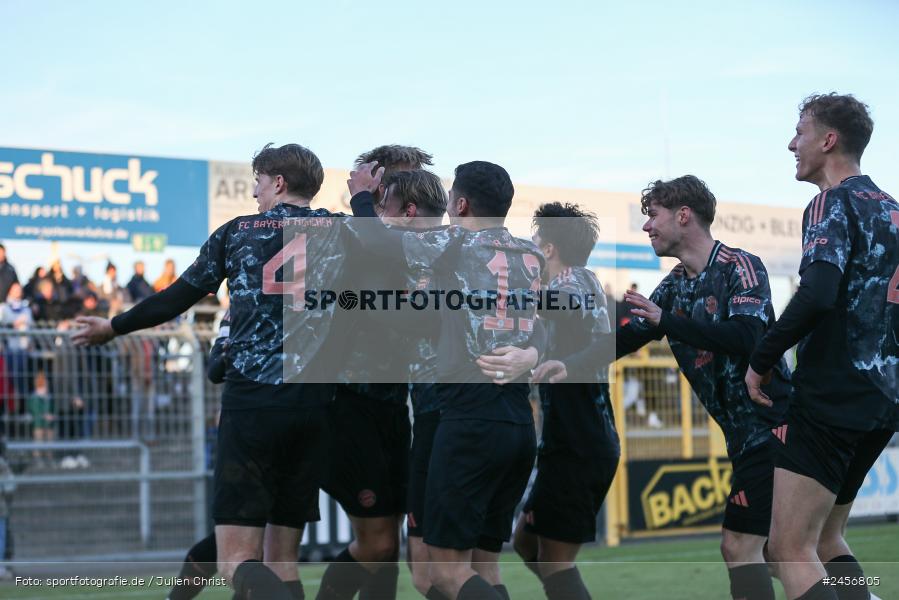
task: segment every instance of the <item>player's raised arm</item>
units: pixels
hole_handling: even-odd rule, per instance
[[[172,320],[208,295],[206,291],[199,289],[180,278],[167,288],[147,298],[129,310],[111,319],[96,317],[78,317],[75,322],[82,327],[73,335],[72,340],[75,346],[86,346],[103,344],[118,336],[142,329],[150,328]]]
[[[648,321],[641,319],[632,321],[625,325],[618,327],[613,334],[595,336],[590,345],[580,351],[562,358],[541,364],[535,369],[534,382],[558,383],[568,379],[579,378],[581,374],[594,370],[603,363],[611,362],[609,348],[614,345],[616,359],[636,351],[651,341],[661,340],[665,335],[661,328]],[[654,293],[653,298],[659,297]],[[614,334],[614,341],[610,338]]]
[[[840,285],[849,255],[848,243],[851,238],[848,228],[848,218],[839,190],[828,190],[816,196],[807,208],[803,220],[803,256],[800,265],[800,285],[781,317],[767,333],[752,356],[750,363],[753,370],[760,374],[766,373],[783,353],[792,347],[813,330],[820,318],[835,307]]]
[[[390,260],[399,261],[403,259],[403,232],[389,228],[381,222],[375,209],[375,193],[378,189],[385,169],[380,167],[373,171],[378,162],[363,163],[351,173],[347,182],[351,197],[351,205],[353,216],[358,218],[352,221],[350,227],[355,236],[366,252]]]
[[[768,331],[751,356],[745,379],[752,400],[764,406],[770,406],[770,401],[760,388],[765,377],[783,354],[814,330],[821,318],[836,307],[841,280],[848,256],[845,245],[849,239],[847,216],[838,190],[823,192],[814,198],[805,211],[803,222],[803,255],[800,267],[800,285],[781,317]]]
[[[725,295],[721,300],[727,304],[727,312],[717,321],[693,319],[667,311],[661,314],[659,326],[666,336],[683,342],[697,348],[717,353],[741,356],[750,355],[764,334],[766,327],[772,325],[773,313],[769,280],[764,265],[756,256],[719,245],[716,253],[720,258],[714,259],[730,266]],[[633,296],[632,291],[625,296]]]

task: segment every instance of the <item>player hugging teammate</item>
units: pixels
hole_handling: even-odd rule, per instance
[[[642,193],[645,230],[656,254],[680,260],[649,297],[627,293],[633,320],[611,332],[602,286],[584,264],[599,236],[596,218],[573,205],[543,204],[535,214],[533,241],[516,238],[504,226],[515,192],[507,171],[493,163],[476,161],[458,165],[448,196],[436,176],[422,169],[432,158],[416,148],[386,145],[360,157],[349,181],[354,218],[308,206],[323,182],[323,168],[313,153],[301,146],[265,147],[254,159],[260,215],[237,217],[214,232],[193,264],[174,284],[114,319],[81,318],[76,344],[94,344],[169,320],[229,280],[231,313],[213,506],[218,568],[241,598],[288,600],[305,597],[295,564],[304,523],[318,519],[318,489],[327,488],[351,516],[355,540],[326,571],[318,596],[322,600],[396,598],[400,520],[406,512],[413,584],[426,599],[508,599],[497,562],[536,459],[537,476],[515,532],[515,549],[539,578],[549,600],[592,597],[574,564],[581,545],[595,539],[595,517],[614,477],[620,453],[606,378],[609,362],[664,336],[698,398],[724,432],[734,477],[723,524],[721,548],[734,599],[769,600],[775,597],[767,559],[773,560],[790,600],[869,598],[865,585],[828,586],[828,580],[858,580],[863,573],[842,536],[853,500],[866,474],[899,423],[899,204],[859,171],[859,160],[873,129],[865,106],[850,96],[809,97],[789,149],[797,156],[797,179],[814,183],[822,190],[805,211],[800,289],[776,324],[766,270],[757,256],[712,238],[716,199],[702,181],[692,176],[651,183]],[[400,309],[366,317],[324,306],[304,310],[305,291],[361,288],[438,292],[452,290],[487,302],[437,310]],[[597,302],[564,312],[509,301],[544,291],[566,298],[592,296]],[[538,449],[528,397],[528,371],[539,385],[545,426]],[[782,355],[801,339],[794,392]],[[410,388],[415,423],[410,428],[406,400]]]
[[[731,581],[732,598],[773,599],[774,591],[763,553],[770,521],[774,442],[772,430],[785,410],[789,394],[788,371],[782,358],[777,362],[769,393],[776,402],[766,411],[752,402],[742,380],[755,344],[775,321],[767,275],[759,258],[739,249],[726,246],[713,238],[709,230],[715,216],[716,200],[704,183],[690,174],[667,182],[656,181],[643,191],[642,208],[648,218],[643,227],[657,255],[677,257],[680,261],[647,299],[631,290],[625,296],[634,318],[615,332],[617,358],[635,351],[650,341],[666,337],[680,368],[708,412],[722,428],[733,467],[732,487],[724,518],[721,549]],[[578,372],[595,363],[595,351],[589,349],[540,366],[537,378],[551,377],[559,380],[571,371]]]
[[[591,598],[574,563],[581,544],[595,541],[597,514],[614,478],[620,455],[620,446],[610,399],[606,364],[600,362],[575,383],[541,384],[539,390],[543,416],[542,436],[538,451],[537,476],[516,528],[514,548],[541,581],[550,600]],[[548,358],[559,358],[585,350],[594,341],[610,337],[610,321],[604,292],[594,273],[584,267],[600,235],[596,217],[571,204],[549,203],[539,207],[533,220],[533,240],[544,255],[546,288],[559,293],[561,306],[580,306],[578,310],[542,311],[540,316],[547,321],[549,337]]]

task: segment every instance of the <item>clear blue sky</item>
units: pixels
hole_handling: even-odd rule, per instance
[[[390,141],[419,145],[436,155],[435,171],[448,177],[456,164],[477,158],[504,164],[517,182],[637,192],[651,179],[693,173],[705,179],[719,199],[803,207],[816,190],[793,180],[794,162],[786,147],[797,118],[796,105],[809,92],[834,90],[854,93],[871,106],[876,128],[862,166],[888,193],[899,194],[894,145],[899,138],[899,34],[899,3],[887,1],[833,2],[671,2],[495,3],[479,1],[384,3],[316,2],[33,2],[2,0],[0,8],[3,91],[0,95],[0,145],[69,149],[244,161],[266,142],[299,142],[313,149],[328,167],[348,167],[359,152]]]

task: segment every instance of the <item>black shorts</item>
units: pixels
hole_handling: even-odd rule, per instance
[[[731,489],[728,497],[724,515],[723,528],[735,532],[761,536],[767,538],[770,530],[773,493],[774,456],[777,450],[773,439],[749,450],[734,459],[732,465]]]
[[[213,517],[216,525],[230,525],[264,527],[266,523],[300,529],[305,523],[319,520],[319,489],[324,473],[328,434],[326,407],[284,410],[222,410],[218,433],[218,446],[214,474]]]
[[[404,514],[407,493],[409,450],[411,431],[407,404],[394,405],[363,396],[343,386],[339,386],[334,402],[330,406],[331,429],[333,434],[329,450],[328,469],[324,490],[339,503],[347,514],[357,517],[379,517]]]
[[[436,431],[426,485],[425,502],[424,542],[431,546],[464,550],[477,548],[492,552],[500,552],[503,543],[510,538],[515,510],[525,490],[533,467],[536,450],[536,438],[533,424],[515,424],[506,422],[468,419],[441,419]]]
[[[412,445],[410,453],[410,473],[408,487],[407,514],[407,535],[414,537],[422,537],[423,533],[425,494],[428,470],[435,436],[440,417],[440,411],[431,411],[415,417],[412,427]]]
[[[619,456],[597,457],[591,460],[559,454],[538,457],[536,479],[523,509],[526,531],[548,539],[574,544],[580,544],[595,541],[597,515],[614,478],[619,460]]]
[[[868,472],[892,437],[894,432],[890,430],[880,429],[865,431],[847,429],[821,423],[811,413],[794,403],[787,414],[786,423],[775,430],[775,434],[783,444],[775,460],[776,467],[812,478],[837,496],[836,504],[847,504],[854,500]]]

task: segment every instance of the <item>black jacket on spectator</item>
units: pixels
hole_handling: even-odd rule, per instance
[[[71,281],[63,274],[59,280],[50,275],[52,282],[53,280],[54,291],[54,295],[57,301],[64,304],[68,302],[73,295],[73,287]]]
[[[35,270],[33,275],[23,287],[23,291],[24,297],[30,301],[35,300],[37,295],[37,286],[42,277],[39,273],[41,269],[40,267]]]
[[[154,292],[153,288],[142,275],[134,274],[126,287],[131,297],[132,301],[136,303],[153,294]]]
[[[40,295],[31,301],[31,305],[35,321],[59,321],[68,318],[70,315],[66,305],[54,300],[48,301]]]
[[[5,302],[10,288],[13,284],[18,282],[18,277],[15,268],[7,261],[5,260],[0,263],[0,302]]]

